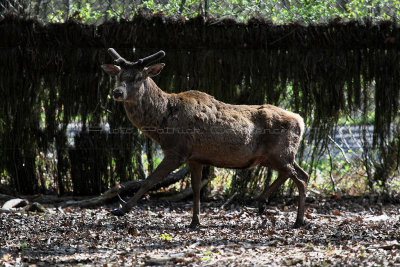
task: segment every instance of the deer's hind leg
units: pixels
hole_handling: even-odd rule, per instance
[[[192,221],[189,227],[191,228],[195,228],[200,225],[199,217],[200,213],[200,200],[201,182],[203,165],[197,163],[191,162],[190,161],[189,165],[191,172],[191,182],[193,193],[193,214]]]
[[[259,196],[258,200],[258,204],[259,212],[262,213],[264,209],[264,204],[266,199],[270,197],[271,194],[289,178],[291,178],[295,183],[298,189],[299,193],[298,208],[296,221],[293,228],[298,228],[304,224],[305,203],[306,197],[306,190],[308,182],[308,174],[294,161],[291,163],[282,164],[279,168],[275,168],[278,172],[278,177],[269,187],[265,188],[261,195]],[[263,166],[268,166],[267,164]],[[274,166],[279,166],[278,164]]]
[[[287,173],[283,171],[278,171],[278,178],[269,186],[265,188],[258,198],[258,211],[261,215],[264,211],[265,207],[264,205],[267,200],[268,200],[272,193],[278,189],[282,184],[284,184],[289,177],[288,173]]]
[[[306,193],[309,177],[309,176],[295,161],[293,164],[293,169],[291,177],[297,185],[299,193],[298,208],[297,216],[296,221],[293,228],[297,228],[303,225],[304,225],[304,218],[306,199]]]

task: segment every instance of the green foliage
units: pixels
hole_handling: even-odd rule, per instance
[[[346,9],[347,13],[344,13],[345,17],[353,19],[358,19],[367,17],[371,18],[388,20],[389,19],[399,19],[400,9],[400,1],[380,0],[376,1],[366,0],[357,0],[355,1],[349,1],[346,5]]]
[[[309,23],[325,21],[336,17],[340,16],[340,13],[338,9],[334,0],[323,1],[317,0],[291,0],[287,1],[279,7],[272,9],[276,15],[273,16],[273,21],[279,23],[285,23],[297,21],[298,22]],[[274,4],[278,7],[277,3]]]
[[[171,236],[168,234],[163,234],[165,233],[161,234],[160,239],[164,241],[171,241]]]
[[[338,18],[343,19],[354,19],[393,20],[400,20],[400,1],[386,0],[349,0],[345,1],[331,0],[287,0],[283,1],[273,0],[266,1],[258,0],[178,0],[164,1],[158,0],[136,1],[114,1],[108,0],[92,1],[86,0],[74,1],[70,4],[65,5],[65,1],[57,0],[49,2],[46,7],[32,8],[30,12],[43,9],[47,12],[41,19],[45,22],[63,22],[70,17],[85,23],[98,24],[111,19],[118,19],[122,18],[126,20],[132,19],[135,14],[142,11],[153,13],[159,13],[168,16],[180,15],[187,19],[202,15],[206,15],[216,18],[234,18],[239,21],[245,22],[252,18],[262,18],[278,24],[284,24],[294,22],[299,22],[307,24],[325,22]],[[41,10],[38,14],[32,14],[36,17],[40,17]],[[31,5],[44,5],[39,2]]]
[[[312,174],[310,187],[326,195],[359,195],[365,192],[367,188],[367,180],[365,168],[361,161],[352,160],[352,162],[347,162],[340,156],[332,157],[332,166],[328,155],[323,159],[319,160],[316,165],[315,170]]]
[[[20,249],[21,247],[22,252],[23,251],[31,250],[31,249],[28,244],[24,242],[23,244],[22,242]]]
[[[342,126],[357,125],[373,125],[373,124],[375,120],[375,112],[373,111],[369,111],[366,117],[366,118],[361,117],[357,117],[353,118],[344,114],[340,117],[338,121],[338,125]]]
[[[73,15],[76,11],[77,12],[81,15],[82,21],[83,22],[89,22],[93,20],[97,20],[104,15],[99,11],[94,11],[92,8],[91,4],[87,3],[82,7],[79,8],[77,3],[75,2],[72,9]],[[110,14],[109,11],[108,14]]]

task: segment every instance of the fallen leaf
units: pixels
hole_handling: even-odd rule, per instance
[[[8,254],[4,254],[3,259],[6,263],[7,262],[10,260],[10,255]]]
[[[338,216],[342,216],[342,213],[340,211],[336,210],[335,209],[332,213],[333,215]]]

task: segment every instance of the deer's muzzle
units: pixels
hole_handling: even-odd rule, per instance
[[[114,100],[123,100],[124,98],[124,93],[122,89],[118,87],[114,89],[113,92],[113,96]]]

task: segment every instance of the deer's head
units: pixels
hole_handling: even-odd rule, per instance
[[[113,91],[113,97],[115,101],[128,101],[131,95],[138,91],[142,87],[144,83],[147,78],[155,76],[159,74],[165,65],[164,63],[160,63],[149,66],[146,65],[165,56],[165,51],[160,51],[150,56],[140,59],[136,62],[132,62],[128,61],[120,56],[113,48],[109,48],[108,51],[110,55],[114,58],[114,64],[105,64],[101,66],[105,72],[109,74],[117,77],[118,85]]]

